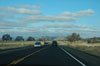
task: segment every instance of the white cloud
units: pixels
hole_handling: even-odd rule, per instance
[[[87,28],[87,26],[85,25],[81,25],[69,24],[45,24],[44,27],[49,28]]]
[[[17,22],[4,21],[2,21],[4,20],[0,21],[0,29],[8,29],[6,28],[11,29],[18,27],[24,27],[28,24]]]
[[[71,12],[64,12],[60,14],[56,14],[56,15],[46,15],[46,16],[41,15],[42,13],[40,12],[40,10],[26,9],[25,8],[14,8],[14,7],[0,7],[0,9],[1,11],[7,11],[7,12],[11,12],[11,13],[24,14],[25,15],[25,14],[31,14],[32,16],[24,17],[24,18],[20,18],[21,21],[23,21],[23,22],[41,22],[41,21],[57,22],[58,21],[58,22],[73,21],[73,22],[77,20],[77,17],[81,17],[82,18],[82,17],[91,16],[94,14],[94,11],[92,9],[82,10],[82,11],[78,11],[74,13],[71,13]],[[28,5],[19,5],[19,6],[23,6],[23,7],[26,6],[26,7],[30,7]],[[18,6],[18,5],[17,5]]]
[[[44,33],[51,34],[49,33],[54,34],[65,34],[70,33],[70,34],[74,32],[79,33],[85,33],[83,34],[87,33],[92,34],[92,33],[96,33],[100,32],[100,30],[93,28],[89,28],[89,27],[85,25],[81,25],[69,24],[46,24],[42,26],[38,26],[36,27],[32,26],[28,27],[25,28],[26,25],[18,23],[8,22],[0,22],[0,30],[1,28],[0,32],[13,32],[11,33],[15,32],[20,33],[24,33],[22,34],[29,32],[30,33],[34,32],[32,33],[36,32],[34,33],[40,33],[44,34],[42,33],[46,34]],[[52,30],[48,30],[51,28],[55,28]]]
[[[87,9],[89,10],[85,10],[76,12],[76,16],[92,16],[94,13],[95,12],[91,9]]]
[[[74,21],[76,20],[72,17],[60,16],[29,16],[31,17],[21,18],[21,21],[26,22],[31,22],[29,21],[34,22],[47,21],[51,22],[62,21]]]
[[[86,10],[80,11],[79,11],[75,13],[67,12],[65,12],[58,15],[67,16],[78,17],[76,16],[81,17],[86,16],[84,17],[88,16],[92,16],[95,12],[91,9]]]
[[[58,35],[65,34],[63,35],[70,34],[73,32],[88,34],[94,34],[94,33],[96,34],[100,32],[99,30],[90,28],[86,25],[69,24],[64,24],[66,23],[60,24],[61,23],[57,24],[46,24],[42,26],[32,27],[28,24],[30,24],[31,21],[31,23],[38,22],[68,22],[72,21],[73,22],[77,20],[77,17],[82,17],[80,18],[84,17],[91,16],[95,13],[94,12],[92,9],[82,10],[84,11],[78,11],[74,13],[68,12],[64,12],[60,14],[52,15],[41,15],[41,13],[39,10],[27,9],[24,8],[28,8],[33,8],[33,7],[21,5],[17,6],[20,7],[24,7],[22,8],[5,7],[0,7],[0,10],[3,11],[12,12],[10,13],[25,14],[23,15],[27,14],[31,14],[31,16],[27,15],[29,16],[24,16],[24,18],[20,17],[22,16],[18,17],[21,19],[17,20],[20,22],[14,22],[6,21],[8,19],[4,18],[7,19],[3,21],[0,20],[0,32],[3,33],[11,33],[17,35],[17,34],[21,35],[19,34],[26,35],[38,35],[36,36],[45,35]],[[1,17],[6,15],[4,14],[0,14]],[[13,15],[9,15],[8,17],[13,17]],[[54,28],[53,30],[49,30],[53,28]],[[29,26],[31,27],[28,27]]]
[[[75,13],[68,12],[60,13],[62,14],[53,15],[39,16],[30,16],[29,18],[29,16],[25,18],[21,18],[22,21],[25,22],[36,22],[45,21],[54,22],[58,21],[59,22],[72,21],[76,21],[77,19],[77,17],[81,17],[82,19],[82,17],[91,16],[95,13],[94,12],[92,9],[88,9],[88,10],[79,11]]]
[[[2,17],[6,15],[4,13],[0,13],[0,17]]]
[[[94,36],[94,35],[99,33],[100,31],[100,30],[93,28],[89,28],[89,27],[85,25],[81,25],[69,24],[64,24],[66,25],[62,24],[61,25],[59,24],[52,24],[48,25],[50,24],[46,24],[42,26],[36,26],[38,27],[31,26],[26,28],[24,27],[20,27],[20,26],[15,29],[10,29],[4,30],[7,28],[5,27],[4,26],[5,29],[1,29],[0,32],[3,33],[8,33],[18,35],[24,35],[31,36],[29,35],[38,36],[51,36],[60,35],[58,36],[70,34],[74,32],[85,35],[90,35]],[[53,28],[55,29],[50,30],[48,29]],[[17,25],[15,25],[11,24],[13,25],[13,27]],[[10,26],[12,25],[7,25]]]
[[[4,18],[4,21],[6,19],[10,19],[11,17],[11,19],[16,17],[12,14],[0,13],[0,20],[1,22]]]
[[[16,5],[16,7],[27,8],[40,8],[40,6],[32,5]]]
[[[5,11],[13,13],[22,14],[27,14],[38,15],[43,14],[39,11],[41,10],[34,10],[30,9],[20,8],[8,7],[0,7],[1,12],[2,11]]]

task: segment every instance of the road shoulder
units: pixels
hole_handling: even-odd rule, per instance
[[[94,56],[88,54],[74,49],[64,46],[59,46],[64,49],[68,52],[70,53],[78,59],[82,61],[83,63],[88,64],[91,66],[100,66],[100,58],[98,58]],[[92,64],[89,64],[90,63]]]

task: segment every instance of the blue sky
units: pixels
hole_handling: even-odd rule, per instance
[[[83,37],[91,37],[98,36],[99,38],[100,26],[100,7],[99,9],[100,4],[100,0],[0,0],[0,34],[1,32],[0,36],[7,33],[12,34],[10,35],[15,36],[20,35],[25,37],[26,36],[36,36],[34,37],[43,36],[60,36],[65,35],[63,36],[69,35],[74,32],[78,33]]]

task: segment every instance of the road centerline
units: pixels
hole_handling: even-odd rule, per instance
[[[6,66],[14,65],[20,62],[33,55],[47,48],[49,47],[47,47],[45,48],[43,48],[34,52],[27,55],[14,61],[13,61],[7,65]]]
[[[87,66],[86,65],[75,57],[71,54],[62,48],[60,46],[59,48],[71,57],[83,66]]]

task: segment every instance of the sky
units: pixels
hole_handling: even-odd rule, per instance
[[[73,32],[78,33],[83,37],[85,38],[94,37],[100,37],[100,18],[100,0],[0,0],[0,37],[5,34],[9,34],[13,37],[20,36],[26,37],[31,36],[35,37],[46,36],[67,36],[72,34]]]

